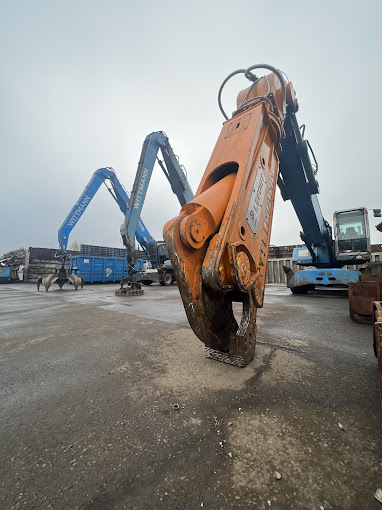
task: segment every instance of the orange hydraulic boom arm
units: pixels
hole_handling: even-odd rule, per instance
[[[179,216],[165,224],[164,236],[180,292],[190,325],[201,341],[205,343],[207,357],[243,367],[254,358],[256,337],[256,310],[262,307],[276,184],[279,165],[280,141],[284,135],[283,124],[287,108],[294,112],[299,108],[291,82],[285,81],[279,70],[267,65],[257,65],[231,73],[223,83],[219,93],[219,105],[221,90],[228,79],[236,74],[242,73],[253,82],[249,88],[240,92],[237,99],[238,108],[230,119],[225,122],[194,199],[187,203],[181,210]],[[238,325],[233,312],[233,302],[241,302],[243,307],[241,320]],[[257,78],[251,71],[257,68],[265,68],[273,72],[262,78]]]

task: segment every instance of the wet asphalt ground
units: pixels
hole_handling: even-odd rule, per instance
[[[381,412],[376,359],[373,354],[371,326],[354,324],[349,318],[347,297],[343,291],[317,291],[306,296],[294,296],[283,286],[271,285],[266,288],[265,306],[258,314],[257,358],[243,370],[204,358],[203,345],[194,335],[187,322],[177,288],[147,287],[143,297],[123,298],[114,296],[115,285],[90,285],[77,292],[68,286],[38,293],[32,284],[0,285],[0,509],[10,509],[242,509],[382,509],[382,505],[373,497],[377,488],[382,488]]]

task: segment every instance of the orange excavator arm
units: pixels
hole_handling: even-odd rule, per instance
[[[291,82],[286,82],[278,70],[265,64],[235,71],[223,83],[222,88],[232,75],[243,73],[252,81],[252,86],[238,94],[238,108],[231,118],[225,122],[194,199],[187,203],[181,210],[179,216],[166,223],[164,230],[164,236],[180,292],[190,325],[200,340],[206,345],[206,356],[238,366],[246,366],[255,355],[256,331],[256,310],[262,307],[276,184],[278,175],[280,143],[284,135],[283,122],[288,108],[295,112],[298,106]],[[239,323],[234,317],[233,302],[242,302],[242,315]],[[273,72],[262,78],[258,78],[251,72],[258,68],[265,68]]]

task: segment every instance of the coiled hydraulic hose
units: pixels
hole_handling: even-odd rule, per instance
[[[264,99],[270,102],[269,98],[265,96],[259,96],[246,101],[247,98],[255,83],[259,78],[250,71],[257,69],[265,69],[269,70],[275,74],[279,80],[281,84],[282,91],[283,111],[283,121],[286,115],[286,94],[285,83],[282,75],[280,71],[272,66],[265,64],[257,64],[244,69],[239,69],[231,73],[226,77],[221,86],[218,93],[218,101],[219,107],[222,113],[226,120],[229,118],[226,114],[222,106],[221,97],[222,91],[226,83],[234,76],[238,74],[244,74],[246,78],[254,83],[251,88],[246,95],[244,99],[239,107],[239,109],[248,104],[254,100],[260,99],[260,100]],[[268,91],[267,96],[269,93],[270,87],[267,79],[265,78],[268,84]]]

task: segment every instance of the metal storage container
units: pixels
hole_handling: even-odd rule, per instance
[[[124,274],[126,275],[127,267],[127,262],[125,259],[112,257],[80,256],[74,256],[70,258],[70,270],[72,274],[78,274],[83,278],[85,282],[95,283],[100,282],[119,282]]]
[[[10,281],[11,273],[11,269],[8,267],[0,266],[0,283],[7,283]]]

